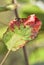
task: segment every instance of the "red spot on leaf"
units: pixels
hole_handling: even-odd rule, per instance
[[[21,18],[20,21],[14,20],[10,22],[9,27],[12,29],[10,30],[14,30],[14,27],[15,25],[19,27],[21,26],[19,25],[23,23],[23,26],[27,26],[27,25],[31,27],[32,29],[32,33],[31,37],[33,38],[36,37],[36,36],[38,33],[41,27],[41,23],[42,24],[40,20],[35,16],[35,14],[28,16],[28,18]]]

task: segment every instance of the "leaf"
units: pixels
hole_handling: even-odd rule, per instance
[[[0,23],[0,39],[2,39],[3,35],[6,31],[7,30],[7,26],[3,24]]]
[[[31,40],[31,38],[29,38],[31,34],[31,28],[27,27],[25,28],[21,26],[20,29],[16,26],[15,27],[15,28],[13,32],[9,29],[8,30],[3,36],[3,41],[7,47],[9,51],[10,50],[14,50],[15,51],[21,47],[24,46],[24,45],[27,40]],[[27,34],[24,34],[25,33]]]
[[[32,4],[27,4],[22,6],[22,8],[19,10],[19,14],[21,18],[24,18],[31,14],[32,12],[33,14],[37,14],[38,15],[39,14],[39,17],[40,17],[40,13],[42,14],[43,13],[44,14],[43,10],[41,10],[38,6]],[[37,14],[38,13],[38,14]]]
[[[1,39],[0,41],[0,55],[4,54],[7,50],[6,46],[5,45],[2,41]]]
[[[12,21],[10,22],[8,30],[6,31],[6,33],[4,34],[4,36],[3,36],[3,40],[9,50],[12,50],[12,48],[15,48],[16,51],[19,48],[25,45],[24,44],[26,41],[29,41],[35,38],[37,36],[37,34],[39,32],[39,30],[41,28],[41,21],[35,15],[30,15],[27,20],[27,21],[24,22],[23,20],[22,22],[19,22],[19,25],[18,25],[18,21],[15,20],[15,21]],[[33,19],[35,20],[33,21]],[[34,22],[34,24],[32,22]],[[30,19],[32,19],[30,20]],[[33,38],[33,37],[35,37]],[[22,22],[23,22],[23,23]],[[30,22],[31,22],[31,23]],[[27,24],[28,23],[28,24]]]
[[[16,34],[15,35],[12,31],[4,35],[4,39],[3,39],[8,49],[10,50],[14,47],[16,47],[20,40],[22,39],[21,36],[20,36]],[[21,42],[19,45],[22,44]],[[13,36],[13,34],[14,34],[14,35]],[[16,49],[17,48],[15,48],[15,49]]]

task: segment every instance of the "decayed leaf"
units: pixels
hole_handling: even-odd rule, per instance
[[[21,47],[23,47],[26,41],[29,41],[33,39],[37,36],[38,33],[40,28],[41,28],[41,21],[33,14],[34,15],[30,15],[28,18],[24,19],[26,18],[20,20],[19,22],[16,20],[15,20],[11,22],[10,22],[8,30],[6,32],[3,37],[3,40],[9,50],[14,50],[14,51],[20,48]]]

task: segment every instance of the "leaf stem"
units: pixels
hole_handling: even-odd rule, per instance
[[[3,65],[10,52],[10,50],[8,50],[8,51],[0,64],[1,65]]]

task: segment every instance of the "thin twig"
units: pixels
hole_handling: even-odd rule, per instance
[[[3,65],[10,52],[10,51],[9,49],[5,56],[1,63],[0,64],[1,65]]]

